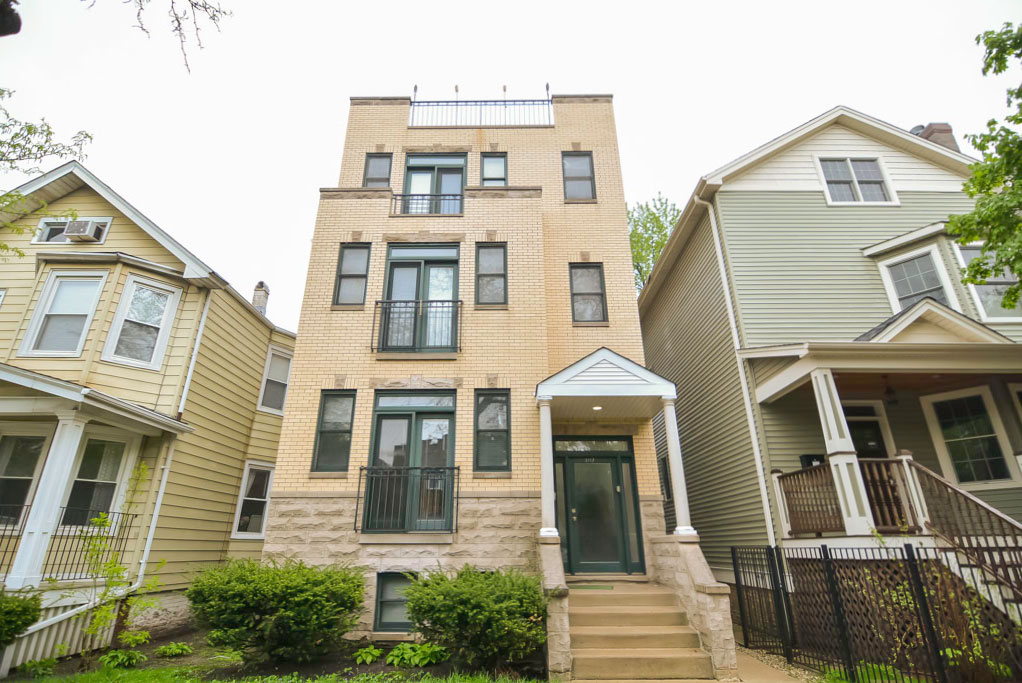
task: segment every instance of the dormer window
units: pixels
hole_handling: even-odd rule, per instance
[[[878,263],[884,285],[894,312],[905,310],[924,298],[928,297],[959,311],[959,305],[954,293],[943,261],[936,246],[930,245],[883,260]]]
[[[65,234],[70,218],[44,218],[40,223],[35,236],[32,240],[32,244],[70,244],[74,242]],[[105,239],[107,230],[112,220],[108,217],[93,217],[74,219],[92,222],[92,238],[87,242],[102,243]]]
[[[894,201],[878,159],[835,158],[819,159],[820,168],[826,183],[829,203],[835,204],[854,203],[858,204],[879,203],[890,203]]]

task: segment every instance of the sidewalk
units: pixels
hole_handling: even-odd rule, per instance
[[[814,676],[807,671],[807,678],[801,679],[793,677],[784,671],[773,667],[753,656],[739,647],[737,654],[738,670],[740,680],[744,683],[800,683],[800,680],[815,680]]]

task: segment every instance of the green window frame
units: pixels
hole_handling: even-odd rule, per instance
[[[376,605],[374,619],[374,630],[380,632],[408,632],[412,628],[406,612],[404,620],[389,619],[385,617],[393,617],[393,606],[406,605],[407,599],[403,593],[403,589],[410,585],[412,575],[399,572],[378,572],[377,576],[376,591]],[[390,614],[384,615],[385,608]]]
[[[363,187],[390,187],[392,168],[392,154],[388,153],[373,153],[371,154],[366,154],[366,158],[364,170]],[[386,174],[382,174],[382,161],[386,160]]]
[[[476,267],[475,300],[477,304],[508,304],[507,259],[507,243],[477,243],[476,250]],[[483,264],[482,251],[497,251],[501,251],[501,263],[498,270],[494,264]],[[492,296],[487,290],[486,284],[493,285],[500,283],[500,297]]]
[[[508,186],[507,153],[482,153],[480,163],[480,182],[482,186]],[[486,162],[489,160],[498,160],[502,162],[498,173],[494,168],[495,164]],[[490,169],[486,168],[490,165]]]
[[[355,404],[356,392],[351,390],[322,390],[318,415],[316,436],[313,459],[311,467],[311,472],[345,472],[349,470],[352,432]]]
[[[571,263],[569,267],[569,273],[571,297],[572,318],[573,322],[608,322],[608,317],[603,263]],[[586,300],[592,300],[599,297],[601,317],[579,317],[580,303]],[[590,270],[595,270],[598,274],[599,287],[588,285],[575,281],[583,278],[576,278],[576,273]]]
[[[369,264],[371,255],[371,243],[341,243],[338,258],[334,297],[334,305],[364,305],[366,296]]]
[[[477,389],[475,393],[475,430],[474,471],[511,471],[511,422],[510,389]],[[501,447],[503,451],[503,463],[490,461],[493,455],[501,456]],[[484,462],[482,458],[488,458],[489,462]]]
[[[581,201],[596,200],[596,193],[595,178],[592,152],[562,152],[563,189],[565,201]],[[584,173],[580,173],[581,169],[576,161],[578,159],[585,159],[589,169]]]

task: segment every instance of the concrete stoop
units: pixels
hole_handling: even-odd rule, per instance
[[[572,658],[572,680],[588,683],[602,681],[651,683],[655,681],[677,683],[682,681],[714,679],[711,656],[700,648],[699,636],[688,624],[687,616],[670,589],[651,583],[612,580],[603,581],[569,582],[569,617]]]

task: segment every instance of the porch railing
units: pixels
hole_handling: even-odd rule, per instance
[[[29,513],[30,505],[8,505],[0,504],[0,579],[6,576],[13,561],[19,545],[24,525]]]
[[[460,315],[462,304],[461,300],[409,300],[405,301],[381,300],[376,302],[373,324],[374,336],[371,343],[372,351],[414,352],[461,351],[461,334]]]
[[[786,506],[788,525],[792,534],[812,534],[844,531],[844,522],[841,507],[830,466],[825,463],[801,470],[779,475],[777,481],[783,497],[781,504]]]
[[[463,213],[463,204],[464,198],[462,194],[395,194],[393,200],[391,212],[395,215],[457,215]]]
[[[410,108],[409,127],[512,127],[551,126],[554,122],[552,101],[548,98],[537,100],[476,100],[454,101],[413,101]]]
[[[909,482],[905,479],[908,474],[902,460],[881,458],[869,459],[859,458],[860,469],[875,527],[879,531],[885,533],[919,533],[921,526],[911,502]]]
[[[134,535],[138,514],[121,513],[81,508],[64,507],[60,510],[57,529],[53,534],[42,570],[42,577],[63,580],[89,579],[107,562],[120,560],[130,538]]]
[[[452,532],[457,530],[457,525],[460,489],[460,467],[360,467],[355,516],[355,529],[368,533],[405,532]]]

